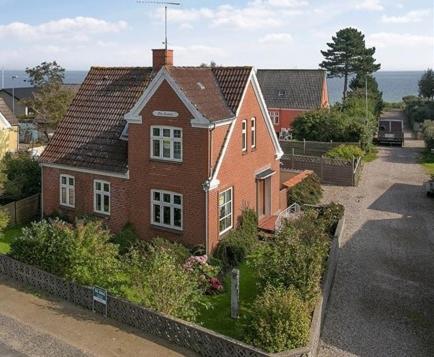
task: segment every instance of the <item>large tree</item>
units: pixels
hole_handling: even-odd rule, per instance
[[[37,66],[32,68],[27,68],[26,72],[30,79],[30,83],[37,88],[32,97],[27,103],[36,113],[35,120],[37,124],[44,133],[48,140],[48,133],[49,129],[55,129],[65,114],[74,96],[74,92],[64,87],[63,84],[65,69],[60,66],[55,62],[44,62]]]
[[[419,95],[425,98],[432,100],[434,97],[434,71],[431,69],[427,69],[429,70],[425,71],[418,83],[419,89]]]
[[[320,63],[320,67],[328,71],[328,77],[344,77],[343,99],[345,100],[348,88],[348,79],[351,74],[363,74],[368,75],[380,69],[381,65],[376,63],[374,58],[375,48],[366,48],[365,39],[364,35],[358,30],[354,28],[346,28],[338,31],[332,38],[332,42],[327,43],[328,49],[321,52],[324,57],[324,61]]]

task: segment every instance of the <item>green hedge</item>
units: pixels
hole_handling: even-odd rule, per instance
[[[424,140],[428,149],[434,149],[434,121],[433,121],[426,123],[423,127],[423,132]]]
[[[307,204],[314,205],[319,203],[322,197],[323,190],[322,190],[319,177],[314,173],[307,177],[302,181],[293,187],[288,190],[288,204],[299,203],[297,204],[303,205]]]
[[[365,155],[365,152],[359,147],[355,145],[347,145],[343,144],[345,145],[340,145],[328,151],[325,155],[325,157],[346,160],[351,160],[356,159]]]

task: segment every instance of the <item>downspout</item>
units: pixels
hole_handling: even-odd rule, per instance
[[[43,179],[44,175],[43,174],[43,165],[40,165],[41,169],[41,191],[40,198],[41,218],[40,216],[41,220],[44,218],[43,202],[43,191],[44,193],[43,186],[44,188]]]

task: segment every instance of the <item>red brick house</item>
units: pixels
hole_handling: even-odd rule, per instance
[[[301,114],[306,111],[329,107],[326,75],[326,71],[322,70],[292,70],[288,69],[282,70],[258,70],[257,75],[260,86],[269,111],[270,116],[277,134],[283,139],[290,131],[294,120]]]
[[[210,252],[222,236],[236,225],[244,207],[254,208],[262,219],[279,212],[280,160],[282,154],[253,67],[226,67],[206,68],[173,66],[173,51],[154,50],[152,68],[108,68],[92,67],[55,134],[41,157],[42,175],[42,213],[47,216],[57,212],[73,217],[85,214],[93,214],[103,218],[112,231],[117,232],[127,223],[132,223],[142,239],[150,239],[156,236],[163,236],[190,246],[201,244]]]

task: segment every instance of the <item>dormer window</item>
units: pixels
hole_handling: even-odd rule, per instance
[[[180,128],[165,126],[151,126],[151,158],[161,160],[181,162],[182,160],[182,129]]]
[[[286,91],[282,89],[280,90],[278,90],[278,97],[284,97],[286,95]]]

